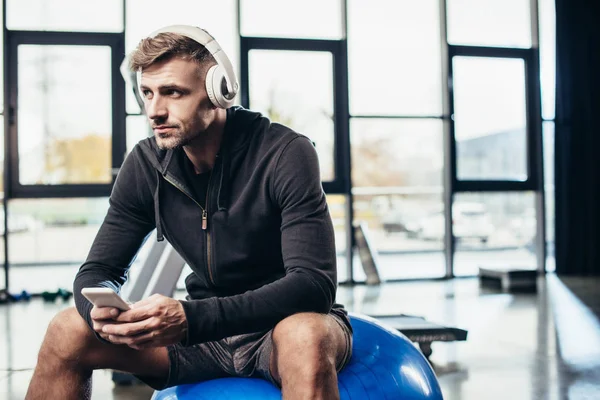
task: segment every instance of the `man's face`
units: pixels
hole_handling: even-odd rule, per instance
[[[204,78],[200,78],[200,70],[197,62],[173,58],[168,60],[154,64],[142,71],[141,87],[146,113],[149,119],[159,147],[163,149],[170,149],[186,145],[204,133],[214,118],[214,108],[211,103],[206,92]]]

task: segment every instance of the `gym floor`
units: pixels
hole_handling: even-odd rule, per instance
[[[339,288],[338,301],[352,311],[367,314],[409,314],[423,316],[433,322],[469,330],[467,342],[445,343],[434,343],[431,359],[439,379],[446,400],[497,399],[600,399],[600,324],[598,318],[569,288],[577,288],[578,292],[591,294],[597,301],[600,278],[563,281],[552,274],[538,280],[538,293],[507,294],[497,290],[481,288],[475,278],[435,281],[387,283],[377,287],[360,286]],[[0,306],[0,399],[23,400],[36,360],[36,355],[48,322],[56,312],[70,305],[72,301],[66,303],[59,299],[54,303],[45,303],[40,300]],[[143,385],[115,386],[108,371],[96,371],[94,375],[93,399],[149,399],[153,391]]]

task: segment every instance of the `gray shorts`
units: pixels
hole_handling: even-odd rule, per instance
[[[161,390],[173,386],[198,382],[225,377],[249,377],[266,379],[278,387],[278,384],[270,374],[270,360],[272,349],[272,330],[269,331],[238,335],[215,341],[202,343],[187,347],[178,344],[167,347],[170,363],[169,373],[166,380],[152,378],[141,376],[136,377],[156,390]],[[345,310],[338,308],[333,308],[329,314],[340,326],[346,338],[346,350],[344,356],[337,366],[338,373],[347,364],[351,357],[352,349],[352,328]]]

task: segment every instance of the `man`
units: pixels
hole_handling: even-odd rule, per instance
[[[202,38],[208,34],[193,27],[170,27],[141,41],[131,58],[131,70],[142,72],[139,89],[155,137],[140,142],[124,162],[111,193],[109,210],[74,284],[76,308],[63,311],[50,322],[26,399],[81,399],[90,397],[92,370],[107,368],[129,372],[156,389],[226,376],[261,377],[281,387],[284,399],[338,399],[337,374],[351,356],[352,332],[345,309],[335,303],[336,270],[333,228],[321,184],[317,155],[311,142],[305,137],[254,112],[237,107],[224,107],[218,100],[221,80],[210,86],[222,55]],[[130,311],[94,307],[79,293],[83,287],[111,287],[117,292],[126,279],[128,267],[145,238],[156,226],[158,239],[166,238],[194,271],[186,280],[188,299],[182,302],[158,294],[134,304]]]

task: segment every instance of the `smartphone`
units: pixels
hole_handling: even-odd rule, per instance
[[[93,288],[83,288],[81,292],[87,299],[97,307],[113,307],[123,311],[126,311],[130,309],[129,304],[119,296],[116,292],[111,289],[107,288],[101,288],[95,287]]]

